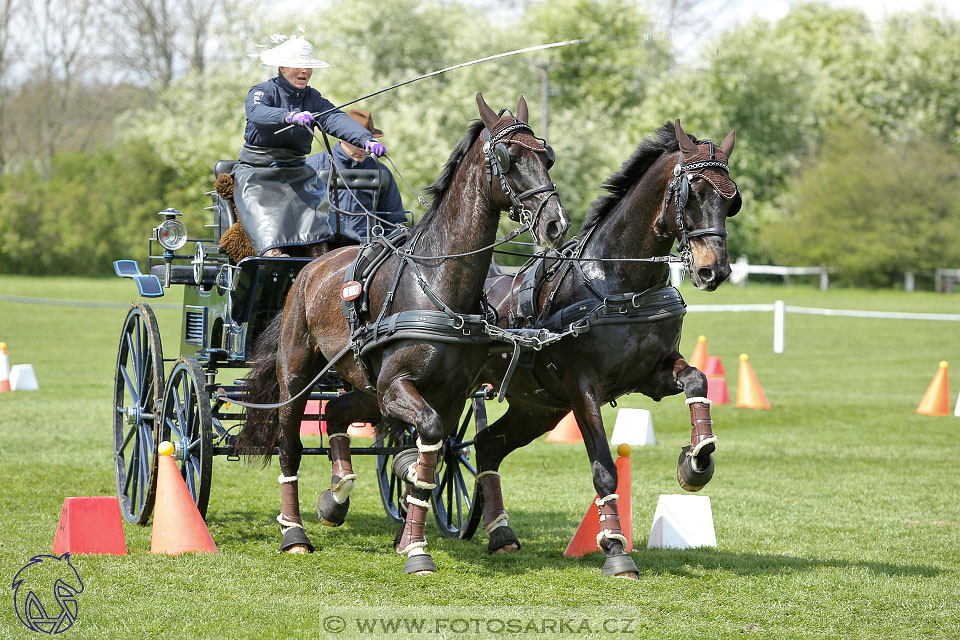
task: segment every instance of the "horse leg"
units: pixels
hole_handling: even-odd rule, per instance
[[[627,541],[620,525],[617,503],[619,496],[615,493],[618,482],[616,467],[609,450],[600,410],[599,395],[588,379],[581,379],[567,386],[567,396],[573,399],[573,410],[583,438],[591,464],[594,484],[598,497],[596,501],[599,511],[601,529],[597,537],[597,545],[607,555],[601,574],[632,579],[638,578],[638,568],[626,549]]]
[[[375,398],[358,391],[352,391],[326,402],[326,421],[332,467],[331,487],[321,493],[318,502],[318,514],[322,524],[333,527],[339,526],[344,522],[349,506],[349,496],[357,477],[352,468],[350,449],[350,437],[347,433],[348,426],[356,420],[374,422],[379,419],[380,415]]]
[[[417,441],[418,455],[416,464],[412,465],[407,475],[407,491],[405,497],[407,504],[407,514],[396,550],[399,554],[407,556],[403,573],[422,575],[436,572],[436,565],[424,549],[427,543],[424,533],[432,492],[435,487],[435,471],[443,444],[443,426],[440,417],[433,408],[429,406],[409,379],[397,378],[389,382],[385,391],[381,393],[383,413],[388,416],[414,426],[418,435]]]
[[[289,404],[278,409],[280,432],[279,449],[281,497],[281,511],[277,519],[281,527],[282,539],[280,550],[289,553],[311,553],[315,548],[305,533],[299,505],[298,488],[298,472],[302,456],[302,444],[299,433],[300,424],[309,394],[305,394]],[[304,389],[315,373],[313,352],[307,342],[304,316],[302,312],[302,299],[296,298],[285,308],[278,349],[277,370],[281,402],[286,401]]]
[[[714,471],[714,463],[712,455],[716,448],[717,439],[712,430],[712,422],[710,410],[711,401],[706,397],[707,391],[706,377],[702,372],[688,364],[678,352],[674,352],[664,362],[659,372],[663,387],[671,393],[682,390],[686,397],[686,402],[690,410],[692,428],[690,445],[683,448],[678,461],[678,482],[687,491],[699,491],[712,478]]]
[[[489,537],[488,553],[512,553],[521,549],[519,539],[508,524],[508,515],[503,504],[499,466],[504,458],[513,451],[528,444],[541,435],[551,430],[567,411],[565,409],[529,408],[513,403],[500,419],[477,434],[475,441],[478,469],[476,480],[482,493],[483,502],[482,527]]]

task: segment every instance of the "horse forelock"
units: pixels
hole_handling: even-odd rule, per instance
[[[633,153],[623,164],[620,170],[614,174],[601,185],[602,189],[608,192],[593,201],[581,228],[580,235],[599,223],[618,205],[630,188],[636,184],[640,179],[662,155],[679,151],[679,146],[673,124],[668,121],[650,135],[643,138]],[[697,142],[696,138],[690,135],[692,141]]]

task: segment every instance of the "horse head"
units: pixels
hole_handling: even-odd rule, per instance
[[[561,245],[570,226],[570,219],[561,205],[556,189],[548,174],[555,158],[552,147],[544,140],[536,137],[528,122],[528,108],[524,98],[520,96],[516,116],[503,109],[499,115],[493,111],[478,91],[477,98],[480,117],[484,125],[482,140],[486,175],[493,203],[499,210],[510,210],[511,218],[528,226],[535,240],[540,244],[555,248]]]
[[[740,192],[735,182],[729,177],[728,162],[734,148],[735,131],[731,131],[718,146],[709,140],[694,141],[683,131],[678,118],[673,125],[679,146],[679,153],[658,224],[658,233],[662,235],[674,234],[678,241],[678,249],[690,272],[691,282],[701,290],[712,291],[727,279],[731,272],[726,246],[725,219],[738,213],[742,201]]]

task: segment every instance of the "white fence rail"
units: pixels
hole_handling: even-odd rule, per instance
[[[686,309],[691,312],[774,312],[774,326],[773,349],[775,353],[782,353],[784,349],[784,336],[785,314],[790,313],[839,317],[847,317],[877,319],[940,321],[960,322],[960,314],[941,314],[834,309],[788,305],[779,300],[772,304],[689,305]]]

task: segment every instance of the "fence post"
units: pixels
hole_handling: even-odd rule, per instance
[[[783,352],[784,348],[784,320],[785,306],[783,300],[776,300],[774,307],[774,339],[773,348],[774,352],[778,354]]]
[[[913,271],[905,271],[904,287],[906,292],[914,292],[915,288],[915,275]]]
[[[934,288],[936,293],[942,293],[941,289],[942,271],[940,268],[935,268],[935,286]]]
[[[683,280],[683,271],[684,267],[678,263],[668,263],[670,274],[671,285],[676,288],[679,288]]]
[[[826,265],[821,265],[820,278],[820,291],[827,291],[829,284],[828,274]]]

